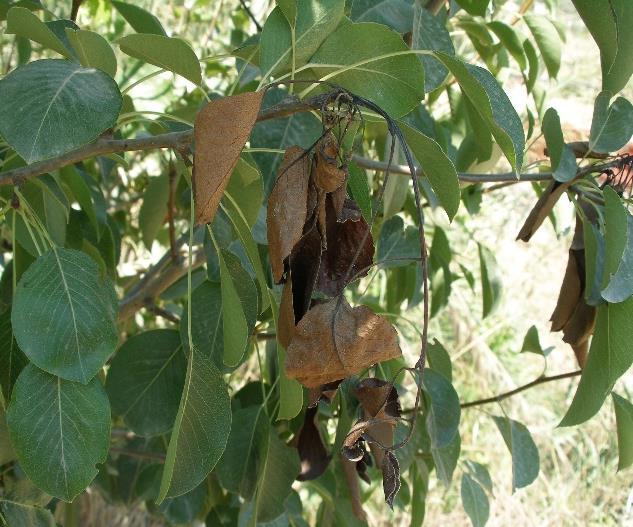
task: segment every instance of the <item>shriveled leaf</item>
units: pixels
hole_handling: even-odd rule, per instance
[[[242,94],[213,100],[202,109],[196,118],[194,129],[195,150],[194,163],[194,195],[197,224],[209,223],[213,218],[231,175],[237,163],[242,149],[248,139],[257,117],[264,92],[249,92]]]
[[[128,339],[118,351],[111,363],[106,382],[106,389],[115,414],[122,416],[127,426],[138,435],[149,436],[165,433],[171,429],[175,421],[186,373],[186,360],[179,334],[176,330],[158,329],[138,334]]]
[[[142,8],[133,4],[116,0],[112,0],[112,4],[116,9],[137,33],[147,33],[166,36],[165,30],[156,16]]]
[[[557,303],[550,319],[552,323],[551,330],[556,331],[562,330],[571,318],[581,298],[582,292],[582,283],[580,273],[578,255],[576,250],[570,250],[568,261]]]
[[[612,397],[615,411],[618,442],[619,459],[618,470],[623,470],[633,464],[633,404],[626,399],[613,392]]]
[[[547,69],[550,78],[556,78],[560,69],[562,50],[562,40],[554,24],[545,16],[533,14],[526,14],[523,18],[531,32],[536,42]]]
[[[268,245],[272,271],[275,282],[280,282],[284,274],[284,263],[303,234],[303,230],[307,217],[307,207],[310,167],[310,160],[306,152],[301,147],[292,147],[287,149],[280,167],[277,180],[268,200],[267,219]]]
[[[516,489],[525,487],[534,481],[538,475],[539,471],[539,453],[528,429],[521,423],[506,417],[492,416],[510,452],[512,459],[512,482],[513,493]]]
[[[297,478],[300,481],[306,481],[315,479],[322,475],[328,467],[331,457],[327,452],[318,424],[318,407],[313,407],[306,410],[303,426],[298,434],[297,449],[301,463],[301,472]]]
[[[356,469],[356,463],[347,459],[341,454],[339,458],[342,470],[347,487],[347,491],[351,504],[352,512],[357,519],[363,522],[367,522],[367,514],[362,505],[360,489],[360,481]]]
[[[74,49],[81,64],[86,67],[93,67],[105,72],[113,78],[117,70],[117,61],[113,50],[107,40],[99,34],[91,31],[83,30],[75,30],[70,28],[66,28],[65,33],[67,37]]]
[[[479,483],[468,474],[463,474],[461,482],[461,495],[463,506],[471,521],[473,527],[483,527],[487,522],[489,515],[489,503],[486,494]]]
[[[375,314],[366,306],[351,307],[344,298],[339,297],[318,305],[309,310],[297,326],[286,356],[286,371],[289,377],[296,379],[307,387],[314,387],[350,376],[373,364],[401,356],[396,331],[387,320]]]
[[[0,132],[6,141],[28,164],[60,155],[92,141],[100,134],[115,124],[122,104],[121,94],[114,80],[104,72],[64,60],[43,59],[19,67],[0,81]]]
[[[115,322],[117,311],[116,293],[111,282],[102,278],[97,265],[92,258],[80,251],[56,248],[38,258],[22,276],[16,290],[12,312],[12,322],[14,334],[20,348],[35,365],[62,378],[88,383],[92,379],[115,349],[118,341],[118,334]]]
[[[179,38],[155,34],[130,34],[118,40],[121,51],[128,55],[177,74],[197,85],[201,84],[202,79],[200,65],[198,59],[190,45],[185,41]]]
[[[22,469],[37,486],[49,494],[69,502],[89,485],[97,474],[96,464],[105,461],[110,441],[110,407],[105,390],[97,378],[85,385],[60,379],[29,364],[18,377],[7,413],[7,420],[13,445]]]
[[[516,238],[525,242],[529,241],[536,231],[550,214],[560,198],[568,189],[572,182],[561,183],[557,181],[552,181],[542,193],[526,219]]]
[[[383,489],[385,496],[385,502],[393,509],[393,501],[401,487],[400,476],[400,470],[398,460],[392,451],[386,451],[383,460],[381,467],[383,478]]]
[[[595,101],[588,148],[593,152],[604,153],[616,151],[628,143],[633,133],[633,106],[627,99],[620,97],[610,104],[612,96],[610,92],[603,91],[597,96]]]

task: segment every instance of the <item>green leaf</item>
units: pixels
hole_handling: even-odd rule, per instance
[[[296,27],[297,11],[297,7],[296,0],[276,0],[276,4],[282,12],[286,18],[288,22],[291,27]]]
[[[87,383],[94,377],[117,346],[118,336],[116,325],[117,309],[116,294],[111,283],[101,278],[97,264],[87,254],[75,250],[56,248],[39,257],[21,277],[16,290],[12,312],[12,321],[14,334],[20,348],[33,363],[48,372],[67,379]]]
[[[349,164],[349,175],[347,184],[349,192],[358,205],[365,220],[368,224],[371,224],[372,212],[372,206],[369,185],[366,171],[362,169],[352,161]]]
[[[139,225],[141,230],[143,242],[147,249],[151,250],[154,241],[165,221],[166,216],[168,212],[168,207],[170,187],[169,174],[161,174],[160,176],[151,178],[143,196],[143,202],[139,214]]]
[[[460,6],[470,14],[476,16],[484,16],[488,5],[491,0],[456,0],[456,3]]]
[[[464,63],[460,60],[440,52],[435,52],[435,56],[449,69],[459,83],[463,93],[467,97],[486,124],[514,170],[519,171],[522,165],[525,142],[521,120],[509,99],[490,72],[480,67]]]
[[[12,7],[7,14],[7,24],[6,33],[26,38],[40,44],[46,48],[51,49],[72,60],[73,56],[64,44],[52,30],[34,14],[29,10],[23,7]]]
[[[185,41],[179,38],[153,34],[132,34],[123,37],[117,41],[121,50],[128,55],[181,76],[197,85],[201,84],[202,80],[200,64],[191,46]]]
[[[6,414],[4,406],[4,399],[0,403],[0,465],[3,465],[16,459],[15,453],[11,444],[8,427],[6,421]]]
[[[383,195],[383,216],[386,221],[398,213],[401,212],[409,193],[410,183],[409,178],[398,175],[392,175],[388,178]],[[398,145],[395,151],[401,151]],[[395,157],[393,161],[397,163],[398,159]]]
[[[602,90],[606,90],[616,93],[624,88],[633,72],[633,55],[631,51],[633,44],[633,34],[628,30],[633,24],[633,4],[627,0],[572,0],[577,10],[598,46],[600,50],[602,77]]]
[[[625,225],[612,225],[609,227],[618,229],[618,234],[623,231],[626,232],[626,238],[625,245],[619,253],[621,258],[615,271],[607,270],[608,284],[601,292],[601,296],[609,303],[617,303],[625,301],[633,295],[633,216],[623,206],[620,200],[617,198],[617,206],[622,208],[624,213],[619,217],[624,219]],[[611,249],[610,238],[611,230],[607,230],[606,236],[607,250]],[[609,201],[606,206],[610,206]]]
[[[56,525],[53,515],[49,510],[25,504],[7,500],[0,499],[0,520],[4,520],[3,525],[12,526],[47,527],[55,527]]]
[[[528,330],[524,338],[523,343],[521,350],[521,353],[528,352],[534,353],[545,357],[555,348],[551,347],[544,349],[541,344],[537,328],[533,324]]]
[[[526,69],[528,65],[523,44],[518,32],[513,27],[502,22],[496,20],[487,24],[488,28],[492,30],[499,39],[501,43],[507,50],[517,63],[522,71]]]
[[[493,489],[493,484],[488,470],[486,466],[468,459],[465,463],[468,470],[471,476],[486,490],[491,494]]]
[[[380,233],[376,256],[376,262],[380,264],[381,268],[399,267],[409,265],[411,262],[420,257],[420,249],[418,233],[417,229],[411,226],[405,228],[403,220],[400,216],[395,216],[383,223]]]
[[[492,252],[487,248],[478,243],[481,275],[482,291],[482,317],[485,318],[492,313],[498,304],[501,294],[501,283],[498,277],[496,261]]]
[[[351,4],[351,11],[349,15],[352,21],[357,22],[373,22],[385,25],[401,33],[405,33],[411,31],[412,26],[411,22],[414,17],[414,12],[410,2],[403,0],[354,0]]]
[[[438,479],[447,487],[449,486],[460,455],[461,447],[461,438],[458,432],[456,433],[453,439],[449,444],[442,448],[432,448],[431,451],[437,474]]]
[[[432,343],[429,343],[427,350],[427,356],[430,367],[436,372],[442,375],[450,382],[452,382],[452,366],[450,356],[448,352],[442,344],[435,338]]]
[[[468,474],[463,474],[461,482],[461,497],[464,508],[472,523],[473,527],[482,527],[487,523],[489,516],[489,503],[487,495],[479,483]]]
[[[446,377],[432,369],[428,368],[424,370],[423,387],[430,400],[426,422],[427,430],[431,439],[431,447],[437,449],[444,448],[452,442],[457,433],[461,412],[458,396],[450,381]]]
[[[525,76],[525,81],[526,89],[528,94],[532,93],[539,73],[539,63],[535,48],[529,39],[525,39],[523,42],[523,47],[528,63],[527,73]]]
[[[85,30],[74,30],[66,27],[65,33],[76,53],[81,64],[86,67],[93,67],[103,71],[112,77],[115,76],[117,69],[117,62],[114,52],[107,40],[97,33]]]
[[[418,50],[432,50],[445,52],[449,55],[454,55],[455,51],[451,38],[443,22],[437,17],[431,14],[427,9],[422,6],[420,2],[415,2],[414,11],[412,41],[411,48]],[[425,92],[431,92],[440,86],[444,81],[448,75],[448,71],[441,63],[431,56],[424,55],[418,57],[424,67],[424,82]]]
[[[2,394],[7,402],[10,400],[13,387],[19,374],[29,361],[19,348],[13,334],[11,323],[11,311],[8,310],[0,315],[0,385],[2,389]]]
[[[166,36],[165,30],[156,16],[142,8],[135,5],[115,0],[112,0],[112,3],[115,8],[132,27],[137,33],[146,33]]]
[[[627,144],[633,134],[633,105],[626,99],[622,97],[618,97],[610,106],[609,103],[612,97],[612,93],[603,91],[596,97],[590,134],[589,147],[592,151],[606,153],[616,151]]]
[[[253,406],[238,410],[233,415],[232,429],[228,440],[226,449],[219,461],[216,470],[222,487],[241,496],[247,500],[251,500],[257,487],[260,469],[265,459],[261,458],[262,446],[268,443],[270,431],[268,420],[262,406]]]
[[[29,364],[21,373],[14,388],[13,396],[7,412],[7,418],[12,442],[22,469],[35,484],[50,495],[69,501],[86,488],[97,474],[96,464],[105,461],[110,441],[110,408],[106,392],[97,378],[85,385],[60,379]]]
[[[172,428],[177,413],[186,373],[186,361],[178,331],[166,329],[157,329],[138,334],[129,338],[120,348],[112,361],[107,375],[106,388],[114,413],[122,417],[126,424],[136,435],[149,436],[165,433]]]
[[[297,10],[295,32],[295,50],[294,63],[297,68],[305,65],[323,42],[339,24],[343,18],[344,1],[336,0],[304,0],[297,5]],[[278,75],[290,70],[292,63],[292,36],[290,26],[280,7],[276,7],[267,18],[262,31],[260,42],[260,68],[265,77],[273,74]]]
[[[554,179],[561,182],[568,182],[576,176],[577,168],[574,152],[565,144],[559,116],[555,109],[549,108],[544,115],[542,123],[542,129],[546,142],[553,172]]]
[[[419,60],[413,54],[396,55],[400,52],[406,52],[408,48],[398,33],[382,25],[366,22],[344,24],[328,37],[310,60],[316,78],[326,79],[372,101],[394,118],[402,117],[418,105],[424,94],[424,70]],[[387,58],[377,59],[378,56],[396,54]]]
[[[560,69],[562,49],[562,40],[554,24],[546,17],[540,15],[526,14],[524,19],[535,40],[543,59],[550,78],[556,78]]]
[[[103,132],[115,124],[122,104],[121,94],[114,80],[102,71],[84,68],[77,64],[63,60],[44,59],[29,63],[15,70],[0,81],[0,132],[5,139],[28,164],[60,155],[90,142]]]
[[[497,426],[512,457],[513,493],[516,489],[525,487],[534,481],[538,475],[540,462],[538,450],[533,440],[529,431],[522,423],[505,417],[493,416],[494,421]]]
[[[193,348],[189,356],[186,377],[178,411],[170,439],[163,471],[159,495],[157,502],[162,502],[165,498],[179,496],[188,492],[200,484],[214,467],[224,451],[231,427],[231,418],[230,401],[227,389],[220,373],[207,357]]]
[[[85,172],[73,166],[67,166],[60,170],[61,181],[69,188],[71,196],[77,201],[83,211],[87,216],[94,229],[96,241],[100,237],[103,227],[106,222],[106,206],[104,197],[100,188],[92,177]]]
[[[404,123],[399,122],[403,135],[413,154],[420,165],[422,175],[428,178],[429,182],[441,205],[447,213],[449,220],[453,219],[458,210],[461,197],[458,176],[454,165],[436,141]]]
[[[228,192],[233,198],[243,213],[248,224],[252,229],[256,223],[263,201],[263,182],[255,161],[252,157],[243,155],[239,160],[231,176],[225,192]]]
[[[618,470],[623,470],[633,464],[633,404],[626,399],[613,392],[612,397],[615,411],[618,441],[619,461]]]
[[[586,421],[597,413],[616,382],[630,367],[633,362],[633,348],[629,345],[633,338],[633,297],[623,302],[615,304],[605,304],[598,306],[596,324],[587,361],[578,386],[570,407],[558,426],[574,426]]]

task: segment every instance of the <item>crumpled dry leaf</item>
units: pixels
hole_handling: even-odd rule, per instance
[[[341,454],[340,459],[346,482],[349,490],[352,509],[355,516],[362,521],[367,522],[367,515],[362,506],[360,492],[360,487],[359,480],[356,468],[356,463],[347,459]]]
[[[570,186],[573,182],[573,180],[565,183],[561,183],[553,180],[543,192],[530,212],[516,239],[528,242],[550,213],[559,199]]]
[[[204,224],[212,221],[242,149],[249,137],[258,115],[263,97],[265,91],[259,91],[240,94],[210,101],[197,115],[194,126],[194,135],[195,145],[193,179],[196,224]]]
[[[293,249],[290,255],[289,260],[290,275],[292,279],[293,306],[295,318],[295,325],[300,321],[311,306],[311,297],[317,282],[322,259],[321,246],[321,237],[314,225],[301,237]]]
[[[301,462],[301,472],[297,478],[300,482],[315,479],[319,477],[326,470],[331,458],[328,454],[318,427],[317,420],[318,408],[308,408],[306,412],[303,425],[298,435],[297,446],[298,451]]]
[[[317,286],[318,290],[330,296],[337,296],[351,280],[366,276],[373,261],[374,249],[373,239],[368,225],[364,219],[357,204],[352,200],[346,198],[338,222],[334,204],[329,194],[327,201],[327,250],[323,252]]]
[[[289,345],[293,337],[295,326],[295,318],[293,304],[293,300],[292,279],[290,274],[284,285],[280,302],[277,329],[277,340],[286,350]]]
[[[567,266],[556,306],[550,318],[551,323],[551,331],[561,331],[570,319],[577,305],[582,293],[582,286],[580,273],[578,267],[578,251],[570,250]]]
[[[393,510],[393,501],[399,490],[401,485],[400,478],[400,472],[399,463],[395,455],[390,451],[386,451],[381,467],[383,475],[383,488],[386,502]]]
[[[284,262],[302,236],[307,217],[310,160],[305,151],[297,146],[292,146],[286,150],[283,160],[279,169],[277,180],[268,200],[267,219],[267,231],[270,260],[274,279],[277,284],[282,281],[285,269]]]
[[[308,409],[316,406],[320,400],[330,403],[335,396],[339,386],[343,379],[333,382],[324,384],[318,387],[309,389],[308,392]]]
[[[315,168],[313,176],[317,187],[329,193],[333,192],[340,188],[345,182],[347,177],[347,168],[338,166],[339,145],[333,133],[329,131],[320,139],[315,148],[316,153],[315,158]]]
[[[375,363],[399,357],[401,353],[395,328],[385,319],[375,314],[366,306],[351,307],[343,297],[338,297],[310,309],[296,326],[293,338],[287,349],[285,366],[288,377],[293,378],[309,388],[348,377]]]

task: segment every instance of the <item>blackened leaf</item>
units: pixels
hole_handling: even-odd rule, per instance
[[[390,451],[386,451],[383,460],[381,468],[383,475],[383,488],[385,496],[385,502],[393,509],[393,501],[397,494],[401,486],[400,477],[400,470],[398,461],[395,455]]]
[[[301,472],[297,478],[300,482],[315,479],[321,475],[326,470],[331,458],[327,452],[318,425],[318,406],[307,410],[305,416],[303,425],[299,433],[297,447],[301,463]]]
[[[294,313],[294,320],[295,324],[301,320],[310,307],[312,294],[315,288],[319,275],[322,259],[322,240],[317,228],[314,225],[309,231],[300,238],[294,247],[290,255],[289,263],[290,271],[290,276],[292,280],[292,302]]]

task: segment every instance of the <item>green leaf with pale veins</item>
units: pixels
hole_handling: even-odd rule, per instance
[[[165,433],[172,428],[177,413],[186,373],[186,361],[178,331],[166,329],[157,329],[144,332],[131,337],[121,346],[110,365],[106,382],[106,390],[110,399],[114,413],[123,417],[126,424],[136,435],[149,436]]]
[[[121,94],[114,80],[104,72],[64,60],[45,59],[29,63],[16,69],[0,81],[0,132],[9,145],[28,163],[54,157],[89,143],[115,124],[122,104]]]
[[[93,67],[103,71],[112,77],[115,76],[117,69],[117,61],[113,50],[108,41],[99,34],[95,32],[84,30],[74,30],[70,28],[66,28],[65,33],[69,41],[74,49],[81,64],[86,67]]]
[[[435,371],[441,374],[450,382],[452,382],[452,366],[450,356],[448,352],[439,340],[435,339],[429,344],[427,350],[427,356],[430,367]]]
[[[354,0],[351,4],[351,11],[349,15],[352,21],[357,22],[373,22],[385,25],[401,33],[406,33],[412,30],[412,20],[414,17],[413,7],[410,1],[404,0]]]
[[[432,50],[441,51],[450,55],[454,55],[455,51],[451,38],[443,22],[437,17],[432,14],[417,1],[414,7],[413,27],[411,48],[417,50]],[[440,86],[444,81],[448,74],[448,70],[436,59],[428,55],[423,55],[418,57],[424,67],[424,84],[425,92],[431,92]]]
[[[157,502],[162,502],[165,498],[179,496],[188,492],[200,484],[214,467],[224,451],[231,427],[231,417],[230,400],[226,386],[219,371],[208,358],[193,348],[189,355],[185,382],[178,411],[170,439],[163,471],[159,495]]]
[[[424,70],[419,60],[412,54],[397,54],[409,50],[398,33],[382,25],[368,22],[343,24],[327,38],[310,60],[315,78],[326,79],[368,99],[382,108],[394,119],[405,115],[418,105],[424,95]],[[377,57],[394,54],[386,58]]]
[[[8,310],[0,315],[0,385],[2,389],[2,394],[5,400],[9,401],[14,384],[19,374],[29,361],[19,348],[13,334],[11,323],[11,312]]]
[[[117,40],[121,50],[128,55],[177,74],[197,85],[201,85],[202,79],[200,64],[196,55],[190,45],[184,40],[179,38],[153,34],[132,34]]]
[[[97,378],[85,385],[60,379],[29,364],[21,373],[14,388],[13,396],[7,412],[7,420],[13,445],[22,469],[37,486],[49,494],[66,501],[70,501],[90,484],[97,474],[96,464],[104,462],[109,448],[111,419],[109,402],[105,390]]]
[[[0,520],[4,520],[7,526],[50,527],[57,527],[52,512],[46,509],[22,503],[0,499]]]
[[[534,442],[528,429],[521,423],[506,417],[492,416],[497,426],[512,457],[512,481],[513,493],[516,489],[526,487],[535,480],[538,475],[540,462],[538,450]]]
[[[525,14],[524,19],[534,38],[541,54],[550,78],[556,78],[560,69],[562,50],[562,41],[560,35],[555,26],[548,18],[540,15],[530,14]]]
[[[13,332],[20,348],[33,363],[46,371],[66,379],[87,383],[93,378],[116,348],[118,341],[116,321],[118,307],[113,286],[109,280],[101,278],[97,264],[85,253],[75,250],[56,248],[39,257],[21,277],[16,290],[12,312]]]
[[[618,470],[623,470],[633,464],[633,404],[626,399],[613,392],[612,397],[615,411],[618,442],[619,459]]]
[[[633,105],[625,98],[619,97],[611,104],[609,104],[612,97],[612,93],[603,91],[596,97],[590,133],[589,145],[590,151],[605,153],[616,151],[627,144],[633,134]]]
[[[489,503],[487,495],[480,484],[468,474],[463,474],[461,482],[461,495],[463,506],[471,521],[473,527],[482,527],[487,523],[489,516]]]
[[[165,30],[156,16],[142,8],[133,4],[128,3],[115,0],[112,0],[112,4],[116,9],[137,33],[147,33],[166,36]]]

